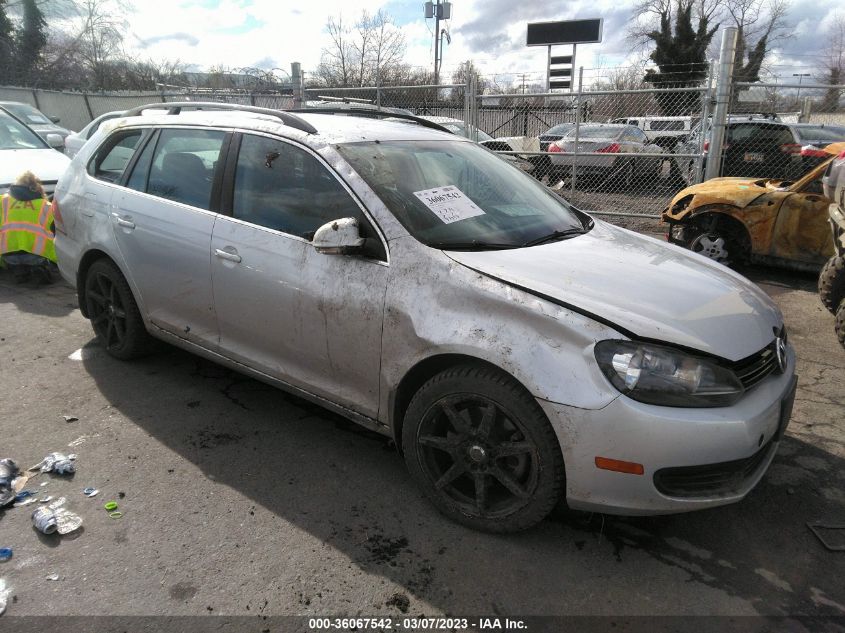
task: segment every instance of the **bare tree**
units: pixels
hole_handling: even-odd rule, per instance
[[[838,14],[828,22],[824,39],[827,43],[826,50],[823,55],[821,67],[822,76],[821,81],[831,85],[841,85],[845,79],[845,14]],[[829,112],[838,110],[841,88],[832,88],[827,90],[821,104],[821,110]]]
[[[342,17],[330,17],[325,27],[331,41],[329,46],[323,49],[321,62],[316,73],[322,84],[331,87],[347,87],[394,83],[399,78],[407,74],[407,65],[402,62],[405,50],[405,38],[388,14],[380,10],[372,16],[365,10],[352,28],[345,24]]]
[[[787,16],[789,8],[789,0],[725,0],[725,11],[728,18],[727,22],[736,27],[738,32],[735,59],[734,79],[738,81],[751,82],[759,81],[760,71],[767,55],[778,41],[787,36]]]

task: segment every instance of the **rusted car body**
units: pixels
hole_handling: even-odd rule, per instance
[[[831,156],[795,182],[767,179],[739,178],[717,178],[685,188],[676,194],[662,215],[662,221],[669,225],[668,238],[670,242],[684,246],[722,263],[730,264],[748,260],[805,270],[818,270],[834,252],[828,213],[831,200],[824,195],[821,179],[829,163],[845,149],[845,143],[834,143],[824,149]]]

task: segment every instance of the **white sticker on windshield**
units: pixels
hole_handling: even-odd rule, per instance
[[[455,186],[446,186],[415,192],[413,193],[436,215],[446,224],[478,216],[484,215],[484,211],[474,203],[459,189]]]

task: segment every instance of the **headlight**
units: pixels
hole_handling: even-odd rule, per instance
[[[606,340],[595,344],[595,355],[600,368],[616,389],[633,399],[650,404],[678,407],[719,407],[733,405],[745,392],[742,384],[733,372],[706,359],[693,356],[672,348],[619,340]]]

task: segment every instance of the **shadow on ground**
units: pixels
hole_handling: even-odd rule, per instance
[[[806,527],[806,521],[845,521],[845,461],[798,439],[786,437],[767,477],[744,502],[729,507],[676,516],[634,519],[570,512],[561,506],[537,528],[520,535],[494,536],[472,532],[450,523],[427,504],[407,476],[402,460],[385,438],[363,430],[318,407],[171,347],[155,355],[135,363],[120,363],[103,354],[93,354],[83,362],[101,391],[118,411],[166,447],[197,466],[210,479],[226,485],[345,554],[366,572],[387,577],[446,613],[473,612],[496,614],[613,613],[616,600],[640,606],[644,614],[671,598],[650,589],[652,583],[684,582],[746,602],[748,611],[774,615],[845,614],[845,555],[828,552]],[[707,604],[677,603],[675,613],[707,613]],[[173,403],[162,416],[162,397]],[[115,455],[118,464],[132,455]]]

